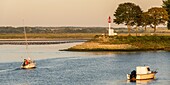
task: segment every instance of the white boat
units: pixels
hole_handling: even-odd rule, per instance
[[[27,63],[26,65],[24,61],[23,64],[21,66],[22,69],[29,69],[36,68],[36,63],[34,61],[30,60],[29,61],[28,65]]]
[[[130,73],[132,74],[127,74],[127,79],[129,80],[133,80],[131,81],[136,80],[141,80],[154,79],[155,78],[155,74],[158,72],[154,71],[151,71],[149,67],[150,66],[138,66],[137,68],[136,66],[136,71],[134,70]]]
[[[35,61],[31,60],[28,56],[28,59],[24,59],[24,61],[21,66],[21,69],[29,69],[36,68],[36,64]],[[25,40],[26,46],[26,50],[28,50],[28,45],[26,31],[25,26],[24,26],[24,30]],[[23,23],[24,24],[24,20]],[[27,53],[28,53],[28,52],[27,51]]]

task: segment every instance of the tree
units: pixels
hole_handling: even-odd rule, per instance
[[[137,13],[139,14],[134,15],[134,21],[135,25],[134,23],[136,31],[136,37],[138,32],[138,27],[142,25],[141,18],[142,20],[142,12],[140,7],[139,6],[135,6],[133,10],[136,10],[136,14]]]
[[[145,28],[145,32],[146,32],[146,27],[151,24],[151,16],[149,16],[148,12],[143,12],[141,16],[141,23],[142,27],[144,27]]]
[[[127,25],[129,36],[130,34],[131,26],[133,26],[139,23],[136,21],[139,19],[136,19],[140,17],[142,12],[140,7],[136,5],[133,3],[122,3],[124,4],[119,4],[119,5],[114,15],[115,16],[114,23],[119,24],[123,24]]]
[[[150,16],[151,23],[151,27],[154,28],[154,34],[156,31],[156,26],[160,24],[165,24],[165,22],[169,20],[168,16],[168,12],[163,8],[157,7],[152,7],[154,8],[150,8],[148,11],[148,15]]]
[[[163,0],[163,4],[162,7],[166,9],[167,13],[168,11],[169,19],[170,19],[170,4],[170,0]],[[170,20],[169,20],[168,19],[167,28],[170,29]]]

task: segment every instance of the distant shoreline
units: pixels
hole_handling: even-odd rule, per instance
[[[66,40],[64,39],[68,40],[67,39],[71,40],[86,39],[92,39],[97,35],[106,35],[106,33],[56,33],[58,34],[52,33],[37,33],[39,34],[33,33],[27,33],[27,39],[31,41],[34,40],[38,40],[36,41],[41,40]],[[21,33],[17,34],[11,33],[9,34],[0,34],[0,41],[24,41],[25,39],[24,34],[19,34]],[[146,36],[144,35],[148,36],[153,35],[153,33],[137,33],[137,36]],[[157,36],[170,36],[170,33],[156,33]],[[118,33],[117,37],[118,36],[128,36],[128,33]],[[131,36],[136,36],[136,33],[131,33]]]
[[[69,39],[65,40],[67,39],[61,40],[62,39],[58,40],[58,39],[53,40],[55,39],[51,40],[46,39],[44,40],[45,39],[41,40],[43,39],[39,40],[41,39],[37,40],[33,39],[34,40],[28,40],[27,43],[29,45],[40,45],[55,44],[59,44],[68,43],[83,42],[87,41],[87,39]],[[26,45],[26,41],[24,40],[0,40],[0,45]]]
[[[90,40],[92,38],[85,38],[81,39],[77,38],[78,39],[68,38],[63,38],[49,39],[43,39],[39,38],[41,39],[29,39],[26,41],[64,41],[69,40],[67,41],[76,40]],[[0,39],[0,42],[5,41],[25,41],[25,39]]]
[[[38,34],[34,33],[27,33],[27,39],[30,40],[56,40],[71,39],[90,39],[94,37],[96,35],[102,34],[100,33],[56,33],[58,34],[52,33],[43,33],[39,34],[38,32]],[[6,40],[21,40],[21,41],[25,39],[24,34],[15,34],[11,33],[13,34],[0,34],[0,39],[1,41]]]

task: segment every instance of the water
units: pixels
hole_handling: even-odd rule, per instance
[[[66,43],[68,44],[45,45],[35,45],[29,46],[28,54],[23,50],[26,47],[17,45],[1,45],[0,48],[0,85],[147,85],[169,85],[170,81],[170,52],[161,51],[139,52],[77,52],[59,51],[57,50],[67,48],[80,43]],[[130,82],[126,80],[126,74],[130,73],[137,66],[143,65],[149,65],[152,70],[157,70],[156,79],[154,80],[148,80],[142,81]],[[36,61],[37,65],[37,69],[27,70],[23,70],[19,68],[23,59],[23,57],[28,55]]]

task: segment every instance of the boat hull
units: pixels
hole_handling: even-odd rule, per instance
[[[23,66],[21,66],[21,69],[31,69],[36,68],[36,63],[30,63],[30,64]]]
[[[147,74],[138,74],[137,73],[136,78],[132,78],[132,80],[142,80],[153,79],[155,78],[155,74],[157,73],[149,73]],[[131,80],[130,78],[130,74],[127,74],[127,79],[130,80]]]

